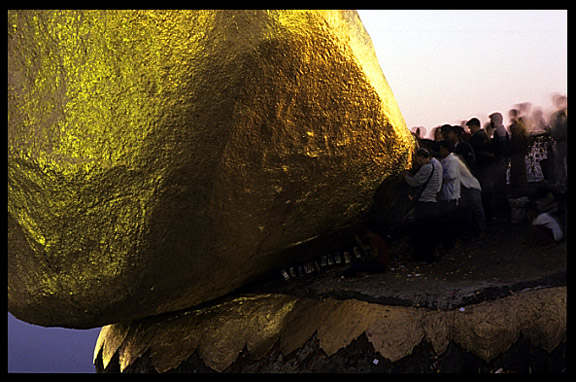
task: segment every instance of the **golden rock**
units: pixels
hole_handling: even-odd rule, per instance
[[[413,141],[379,65],[368,35],[355,11],[157,11],[100,10],[86,11],[29,11],[8,11],[8,307],[16,317],[35,324],[85,328],[144,317],[189,307],[226,294],[251,278],[287,261],[280,254],[287,248],[349,225],[369,208],[377,186],[410,165]]]

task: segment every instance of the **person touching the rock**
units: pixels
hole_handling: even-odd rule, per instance
[[[416,201],[413,231],[413,243],[414,251],[413,255],[415,260],[431,262],[435,261],[435,252],[437,241],[437,221],[439,213],[437,195],[441,191],[443,171],[441,163],[430,155],[429,151],[423,148],[419,148],[415,154],[415,165],[418,169],[414,175],[405,174],[404,178],[408,185],[418,190],[415,196]]]

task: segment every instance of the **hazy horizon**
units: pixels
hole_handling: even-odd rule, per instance
[[[408,127],[423,126],[430,132],[433,127],[446,123],[456,124],[475,116],[486,122],[488,115],[495,111],[501,112],[507,120],[508,110],[518,103],[531,102],[534,107],[542,107],[545,111],[552,108],[551,96],[556,92],[567,96],[567,10],[466,10],[462,11],[446,10],[358,10],[359,14],[365,27],[371,38],[381,67],[391,87]]]

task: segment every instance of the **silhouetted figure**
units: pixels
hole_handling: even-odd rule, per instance
[[[451,127],[450,131],[448,133],[448,140],[452,143],[454,148],[453,153],[461,158],[468,167],[469,169],[473,169],[476,164],[476,160],[474,151],[471,145],[463,140],[462,137],[464,130],[461,126],[456,125]]]
[[[473,232],[477,233],[479,238],[483,238],[487,230],[487,223],[481,195],[482,195],[482,189],[480,183],[473,175],[461,160],[459,160],[460,168],[461,196],[461,207],[463,210],[465,225],[469,227]]]
[[[436,141],[440,141],[446,139],[443,137],[442,130],[442,126],[438,126],[433,129],[433,140]]]
[[[440,131],[442,138],[441,140],[448,140],[449,138],[449,136],[448,135],[452,127],[452,126],[448,124],[445,124],[440,127]]]
[[[509,127],[510,135],[510,189],[512,198],[521,196],[525,193],[526,183],[526,162],[525,158],[528,152],[529,144],[529,138],[525,123],[522,119],[518,117],[518,110],[514,109],[510,109],[509,116],[512,123]]]
[[[494,208],[503,209],[508,208],[507,197],[507,185],[506,174],[509,166],[510,158],[510,136],[503,124],[503,117],[501,113],[495,112],[489,116],[490,120],[489,125],[493,132],[493,136],[491,140],[491,150],[493,154],[493,158],[490,169],[493,180],[493,196],[492,205]],[[488,211],[485,204],[486,214],[494,218],[493,211]]]
[[[412,133],[418,141],[425,138],[426,134],[426,128],[423,126],[415,126],[411,128],[411,131]]]
[[[494,163],[496,159],[493,150],[493,146],[485,131],[481,129],[480,122],[477,118],[472,118],[466,124],[471,131],[470,145],[474,151],[476,163],[475,167],[471,170],[476,179],[480,182],[482,193],[481,193],[484,210],[489,217],[493,217],[495,210],[495,193],[494,178],[495,180],[494,169],[498,167]],[[502,173],[502,180],[505,181],[504,175],[506,174]]]
[[[554,150],[554,182],[555,186],[562,192],[565,192],[567,183],[567,99],[565,96],[557,95],[552,98],[557,111],[550,116],[550,128],[552,137],[555,141]]]
[[[531,117],[533,125],[532,124],[532,129],[530,133],[535,135],[549,133],[550,129],[549,125],[546,122],[543,115],[543,111],[541,107],[535,107],[532,112],[532,117]]]

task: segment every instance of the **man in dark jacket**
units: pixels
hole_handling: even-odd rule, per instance
[[[482,191],[482,200],[485,212],[488,217],[492,217],[495,211],[494,197],[495,193],[493,168],[495,154],[492,148],[491,142],[486,133],[481,127],[480,122],[477,118],[471,118],[466,124],[470,130],[471,134],[470,143],[475,155],[475,167],[471,169],[472,174],[477,178],[481,185]]]
[[[474,150],[470,144],[462,140],[462,136],[464,129],[460,126],[456,125],[451,127],[450,131],[448,133],[448,139],[453,145],[453,153],[458,155],[460,157],[470,170],[474,169],[476,164],[476,160]]]

